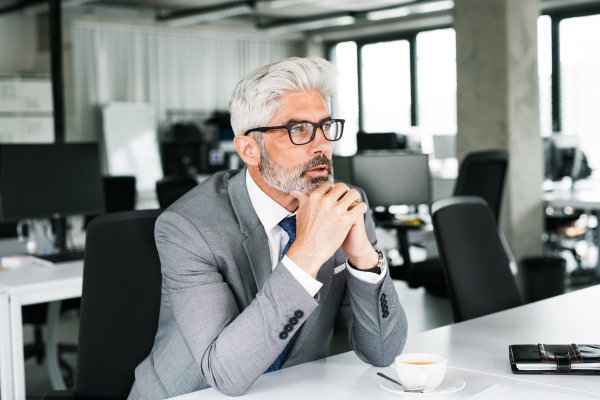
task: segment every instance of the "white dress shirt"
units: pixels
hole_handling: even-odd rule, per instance
[[[322,286],[322,283],[318,281],[300,267],[293,261],[289,257],[285,256],[281,259],[282,252],[289,240],[289,237],[285,230],[278,225],[282,219],[295,215],[296,213],[291,213],[265,193],[254,181],[248,171],[246,173],[246,183],[250,199],[254,209],[265,230],[268,240],[272,269],[275,269],[280,260],[289,271],[307,291],[313,298]],[[375,284],[380,282],[385,276],[387,269],[387,263],[384,261],[380,274],[362,271],[349,267],[347,259],[346,263],[341,265],[336,268],[334,273],[338,273],[345,268],[346,268],[356,277],[364,281]]]

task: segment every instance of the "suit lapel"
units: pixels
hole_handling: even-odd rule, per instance
[[[240,225],[240,229],[248,238],[242,242],[250,264],[238,265],[241,274],[246,277],[253,276],[256,285],[248,284],[248,288],[252,295],[249,302],[256,296],[272,273],[268,240],[263,227],[251,203],[246,184],[246,166],[239,173],[232,177],[229,183],[229,192],[233,208]],[[298,335],[297,339],[288,356],[288,360],[292,359],[299,350],[310,333],[326,301],[332,283],[335,258],[335,254],[321,267],[316,279],[324,285],[319,289],[318,301],[319,305],[306,321]]]
[[[256,283],[257,292],[261,290],[265,282],[270,276],[272,272],[272,267],[270,259],[270,254],[268,246],[268,239],[262,225],[259,225],[251,235],[242,243],[248,257]],[[257,296],[255,292],[253,296]]]
[[[248,192],[246,184],[246,166],[240,172],[230,179],[228,188],[232,205],[240,226],[240,231],[248,237],[242,244],[248,257],[249,264],[243,264],[237,265],[241,275],[247,278],[253,275],[255,284],[249,282],[245,283],[251,295],[247,302],[251,302],[271,274],[271,268],[270,255],[267,236],[261,223],[252,205]]]

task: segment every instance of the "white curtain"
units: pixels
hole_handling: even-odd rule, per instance
[[[74,75],[75,128],[80,139],[96,139],[101,137],[101,106],[109,102],[144,102],[152,104],[159,122],[165,119],[167,109],[179,109],[209,111],[216,110],[227,110],[231,93],[236,84],[249,72],[258,67],[296,54],[297,42],[248,35],[228,34],[179,29],[123,25],[75,21],[72,28]]]

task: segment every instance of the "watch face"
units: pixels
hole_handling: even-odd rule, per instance
[[[377,267],[382,267],[384,262],[384,257],[383,253],[379,250],[374,250],[378,253],[379,261],[377,265]]]

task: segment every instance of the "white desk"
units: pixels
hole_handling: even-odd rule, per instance
[[[81,297],[82,287],[83,261],[77,261],[50,268],[31,264],[13,270],[0,272],[0,354],[2,358],[0,365],[0,384],[2,400],[25,398],[25,387],[23,341],[22,317],[21,306],[46,302],[52,302],[49,309],[48,343],[56,343],[56,337],[60,300]],[[56,350],[56,346],[50,346],[46,359],[50,364],[51,380],[62,379],[57,363]],[[8,357],[3,356],[10,351]],[[8,364],[12,368],[5,368]]]
[[[432,352],[447,355],[449,366],[504,377],[554,385],[597,393],[600,399],[600,376],[535,375],[512,374],[508,358],[508,344],[535,344],[539,343],[556,344],[572,343],[597,344],[600,340],[600,285],[592,287],[461,323],[442,327],[409,337],[403,352]]]
[[[600,286],[586,289],[458,324],[447,326],[410,336],[403,352],[434,352],[446,355],[448,359],[448,373],[459,376],[466,381],[466,387],[460,391],[443,397],[445,399],[461,399],[478,392],[494,384],[534,390],[540,390],[589,398],[600,398],[600,376],[519,375],[511,373],[508,355],[508,344],[547,343],[598,343],[600,328],[598,308],[600,304]],[[378,370],[395,377],[394,367],[376,368],[363,363],[352,351],[340,355],[271,373],[261,376],[244,397],[251,399],[323,399],[327,398],[352,399],[399,399],[397,395],[386,392],[378,386],[380,378],[375,375]],[[200,400],[226,397],[213,389],[208,389],[176,398],[183,400]]]

